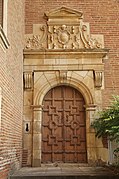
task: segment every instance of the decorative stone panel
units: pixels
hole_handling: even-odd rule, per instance
[[[58,9],[45,14],[45,15],[47,19],[47,25],[45,24],[39,24],[34,25],[33,32],[33,34],[30,34],[26,35],[25,42],[25,48],[28,49],[55,49],[83,49],[81,48],[88,49],[92,49],[94,48],[99,49],[104,47],[103,39],[103,35],[92,35],[90,34],[90,30],[89,23],[84,23],[82,19],[83,18],[82,13],[65,7],[62,7]]]
[[[92,48],[100,48],[102,45],[96,39],[90,38],[88,32],[88,28],[86,24],[81,24],[80,22],[80,25],[67,25],[63,24],[59,26],[60,25],[50,26],[49,25],[48,32],[48,48],[51,49],[71,49]]]

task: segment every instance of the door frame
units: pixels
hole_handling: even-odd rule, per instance
[[[57,84],[57,80],[55,81],[53,81],[53,85],[51,86],[50,87],[48,83],[43,85],[41,89],[39,89],[38,93],[34,99],[33,114],[33,149],[32,166],[37,167],[37,166],[41,166],[41,144],[42,136],[41,129],[42,119],[43,101],[44,97],[46,94],[50,89],[60,85],[67,85],[72,87],[76,89],[83,95],[86,105],[85,104],[86,116],[86,138],[87,144],[86,142],[87,150],[87,162],[89,162],[92,160],[96,160],[97,156],[96,149],[95,151],[96,145],[96,143],[94,139],[93,142],[93,146],[94,150],[92,151],[91,145],[92,139],[93,139],[95,135],[94,131],[90,131],[90,119],[94,118],[92,117],[96,109],[96,105],[94,103],[93,98],[87,86],[85,85],[80,81],[78,79],[74,81],[70,79],[70,84],[68,80],[64,83],[60,84],[62,83]],[[39,129],[37,130],[37,132],[35,128]],[[37,125],[38,127],[35,126]]]

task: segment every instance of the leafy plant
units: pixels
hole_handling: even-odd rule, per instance
[[[98,112],[97,116],[92,124],[92,125],[96,132],[96,135],[98,138],[106,136],[108,137],[108,139],[113,141],[114,140],[118,145],[119,143],[119,96],[113,96],[113,100],[111,104],[108,108],[103,110],[99,112]],[[117,148],[113,151],[114,156],[116,160],[116,163],[115,163],[118,167],[119,163],[119,147]]]
[[[96,136],[99,137],[101,137],[107,135],[110,140],[116,140],[114,141],[119,142],[119,96],[113,96],[113,99],[114,97],[112,104],[111,102],[111,106],[106,109],[102,110],[103,111],[98,112],[98,117],[96,117],[96,118],[92,124],[92,125],[94,128],[96,132]]]

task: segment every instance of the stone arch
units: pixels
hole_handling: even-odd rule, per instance
[[[36,96],[35,97],[34,101],[34,105],[42,105],[42,102],[44,97],[48,91],[52,88],[57,87],[55,86],[65,85],[70,86],[76,89],[83,95],[86,105],[90,105],[95,103],[94,102],[93,96],[90,91],[89,89],[83,82],[76,79],[73,79],[73,78],[69,80],[68,79],[64,82],[62,83],[58,83],[56,79],[54,79],[50,80],[50,83],[45,83],[39,90]]]
[[[39,124],[38,126],[37,133],[33,135],[35,136],[33,138],[37,140],[41,139],[40,140],[39,145],[38,142],[36,146],[33,146],[33,148],[37,148],[37,150],[35,149],[33,150],[34,154],[36,150],[37,151],[39,152],[39,157],[37,156],[36,155],[33,159],[33,166],[37,166],[36,163],[37,163],[35,157],[39,159],[37,159],[41,164],[41,147],[42,131],[41,127],[42,121],[42,114],[43,100],[48,91],[49,91],[57,86],[59,86],[63,85],[72,87],[81,93],[85,101],[86,109],[86,135],[87,157],[87,162],[89,161],[92,156],[90,149],[88,146],[90,146],[90,141],[88,137],[89,135],[90,122],[91,116],[91,111],[95,109],[91,107],[94,106],[94,99],[92,94],[91,93],[90,89],[81,81],[77,79],[72,77],[73,78],[68,78],[68,79],[61,83],[61,82],[58,78],[58,80],[55,78],[51,78],[40,87],[37,94],[36,95],[34,99],[34,120],[35,118],[33,126],[37,126],[36,125],[35,123]],[[96,159],[96,154],[95,155],[93,151],[93,153],[95,156]],[[38,109],[35,110],[35,108],[36,108]],[[35,127],[34,130],[35,132]],[[94,145],[95,147],[95,142]]]
[[[39,166],[41,163],[42,156],[41,151],[41,147],[42,131],[41,126],[43,118],[43,101],[45,96],[51,89],[56,87],[57,86],[61,86],[61,85],[65,86],[69,86],[75,89],[81,93],[83,97],[85,102],[86,126],[86,136],[87,156],[87,162],[92,159],[92,154],[96,160],[96,152],[93,151],[93,155],[89,146],[92,144],[90,144],[93,139],[92,136],[89,138],[90,134],[90,124],[95,106],[94,102],[95,100],[93,93],[93,90],[87,86],[89,85],[92,80],[92,78],[87,78],[90,76],[86,75],[88,82],[89,83],[85,83],[85,79],[79,75],[77,76],[70,75],[65,78],[64,76],[56,76],[54,71],[53,76],[48,75],[48,76],[45,80],[45,75],[46,74],[42,73],[42,77],[38,77],[38,74],[37,75],[38,78],[35,81],[34,87],[35,91],[34,96],[34,109],[33,113],[34,117],[33,127],[33,131],[37,131],[37,132],[33,134],[33,139],[38,139],[37,140],[37,145],[34,140],[33,141],[33,165],[34,166]],[[39,155],[35,155],[38,151]],[[39,164],[37,164],[37,161],[39,161]],[[94,147],[95,145],[95,140],[94,142]]]

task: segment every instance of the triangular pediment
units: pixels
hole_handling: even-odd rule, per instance
[[[51,18],[65,17],[75,17],[82,18],[82,12],[77,11],[69,8],[63,7],[56,9],[50,12],[44,14],[49,18],[50,16],[50,18],[53,17]]]

